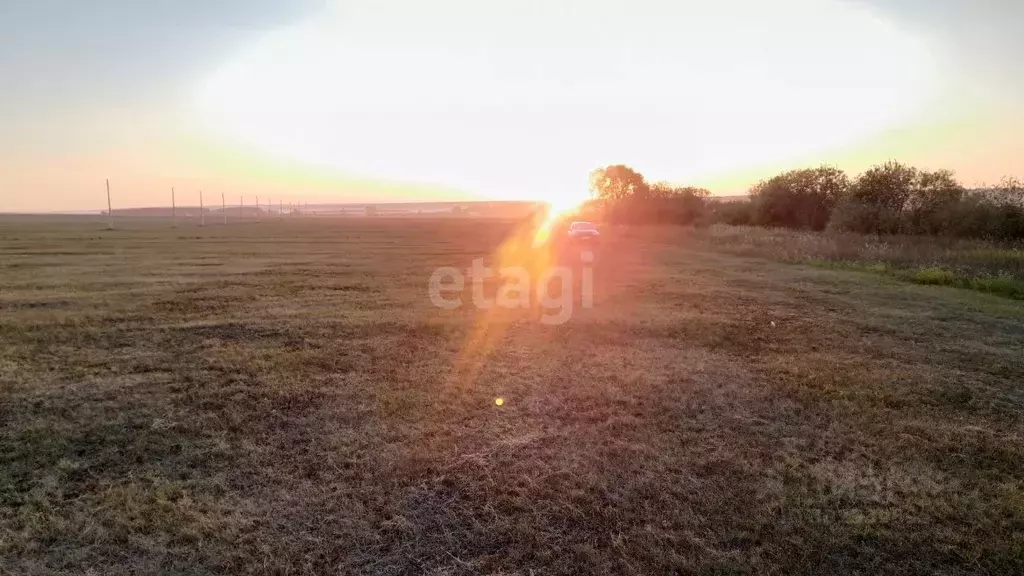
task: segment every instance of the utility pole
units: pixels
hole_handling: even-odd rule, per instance
[[[283,201],[279,199],[279,218],[283,218]]]
[[[106,186],[108,205],[108,229],[113,230],[114,226],[112,208],[110,190],[109,179],[106,179]]]

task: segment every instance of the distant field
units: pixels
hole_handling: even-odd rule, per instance
[[[559,327],[540,324],[536,311],[439,310],[428,300],[427,281],[438,266],[468,267],[473,258],[492,254],[516,224],[474,219],[306,219],[171,229],[166,219],[125,220],[108,232],[98,217],[0,217],[0,547],[0,574],[74,574],[566,574],[765,573],[1018,574],[1024,572],[1024,302],[978,291],[909,283],[892,276],[800,263],[827,259],[820,250],[794,259],[737,229],[608,229],[594,265],[595,304]],[[579,266],[572,253],[557,260]]]

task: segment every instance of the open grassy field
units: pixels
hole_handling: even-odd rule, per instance
[[[428,298],[427,281],[438,266],[468,267],[474,258],[494,253],[513,223],[468,219],[312,219],[171,229],[165,221],[123,221],[111,232],[94,220],[1,217],[0,233],[0,574],[571,574],[762,573],[787,574],[1018,574],[1024,572],[1024,302],[975,291],[908,283],[883,275],[783,262],[683,228],[610,230],[594,264],[594,307],[577,306],[565,325],[542,325],[535,310],[437,309]]]

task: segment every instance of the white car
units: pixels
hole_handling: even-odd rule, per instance
[[[598,229],[593,223],[581,221],[577,221],[572,223],[569,227],[568,232],[568,237],[570,241],[597,241],[600,236]]]

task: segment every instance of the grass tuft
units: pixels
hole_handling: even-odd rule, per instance
[[[955,273],[940,267],[929,267],[925,268],[921,268],[911,272],[910,278],[914,283],[926,285],[934,285],[951,286],[957,284],[957,277]]]

